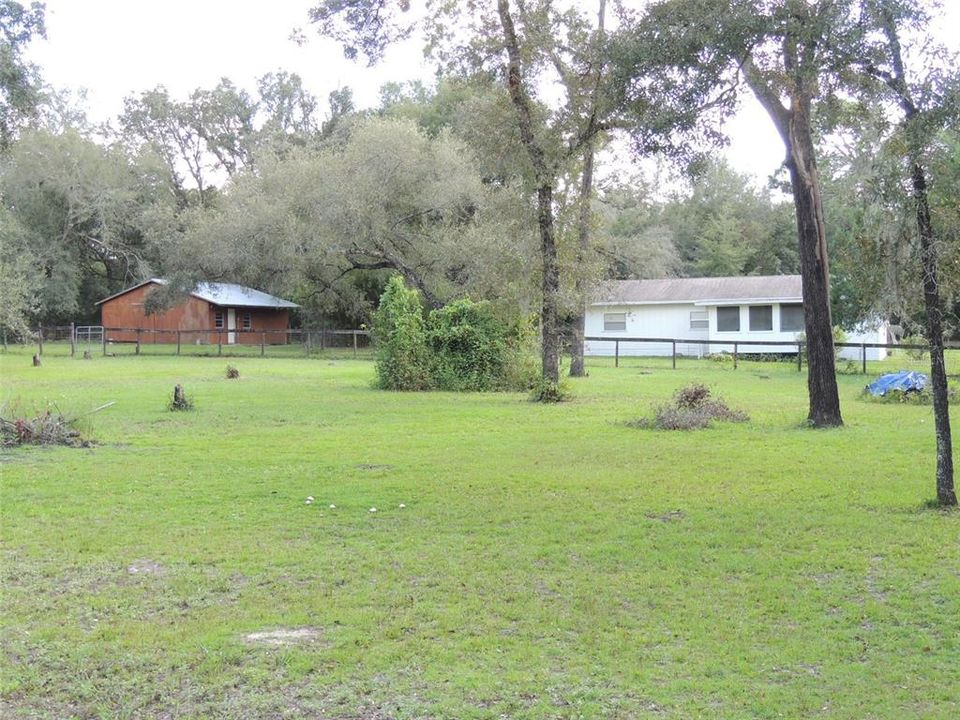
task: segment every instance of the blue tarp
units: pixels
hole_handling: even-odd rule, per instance
[[[896,373],[886,374],[866,386],[868,392],[875,396],[885,396],[889,391],[912,392],[922,392],[930,380],[928,376],[922,373],[911,371],[901,371]]]

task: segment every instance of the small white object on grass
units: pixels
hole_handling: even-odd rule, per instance
[[[309,496],[305,499],[307,499],[307,501],[312,502],[314,501],[314,497],[313,496]]]
[[[330,504],[329,507],[331,509],[336,509],[336,505],[334,504]]]
[[[313,499],[309,498],[307,500],[306,498],[305,504],[307,504],[308,505],[313,503]]]
[[[371,507],[369,510],[369,512],[373,513],[377,512],[377,508],[375,507]]]
[[[402,509],[406,508],[406,505],[404,503],[400,503],[399,506],[400,509]]]

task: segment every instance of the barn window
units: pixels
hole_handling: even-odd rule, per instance
[[[604,332],[622,332],[626,330],[626,313],[604,313],[603,319],[604,321]]]
[[[804,321],[803,308],[802,304],[785,304],[780,306],[780,330],[784,332],[798,332],[804,330]]]
[[[252,326],[252,321],[251,312],[243,312],[242,321],[242,330],[250,330]]]
[[[717,307],[717,332],[738,332],[740,329],[740,306],[732,306],[730,307]]]
[[[706,310],[702,311],[690,311],[690,323],[689,328],[692,330],[701,330],[708,329],[709,325],[708,314]]]
[[[217,310],[215,313],[215,328],[219,330],[224,328],[224,314],[222,310]]]
[[[750,331],[772,331],[773,327],[772,321],[773,315],[771,305],[764,305],[760,306],[749,306],[749,321]]]

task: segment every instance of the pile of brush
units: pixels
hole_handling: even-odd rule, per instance
[[[32,417],[19,416],[15,413],[11,416],[0,415],[0,445],[7,447],[27,444],[38,445],[56,445],[74,447],[89,447],[91,442],[83,438],[77,424],[80,418],[111,406],[112,402],[81,415],[73,417],[67,417],[55,407],[50,407]]]

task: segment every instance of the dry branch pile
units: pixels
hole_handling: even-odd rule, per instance
[[[701,384],[691,384],[677,391],[674,395],[672,403],[659,406],[654,408],[653,418],[641,418],[627,423],[634,427],[668,430],[690,430],[710,427],[714,421],[744,422],[749,419],[746,413],[729,408],[721,399],[713,397],[709,388]]]
[[[0,416],[0,436],[3,446],[12,446],[24,444],[49,445],[63,445],[77,447],[89,446],[89,442],[83,440],[78,430],[73,427],[73,422],[58,412],[49,409],[33,418],[18,417],[10,419]]]

